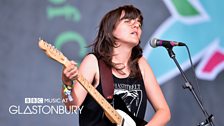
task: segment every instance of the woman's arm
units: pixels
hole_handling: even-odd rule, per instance
[[[78,74],[80,74],[87,80],[92,84],[94,81],[94,84],[92,85],[96,86],[99,82],[99,78],[98,63],[97,58],[92,54],[90,54],[86,56],[81,63],[79,68],[73,63],[75,62],[71,62],[71,65],[65,68],[64,69],[62,75],[62,81],[67,85],[71,85],[71,79],[75,77]],[[76,81],[74,81],[73,90],[72,88],[72,93],[73,101],[71,102],[68,101],[68,102],[64,104],[68,107],[67,108],[72,105],[79,106],[82,104],[87,95],[87,91],[83,88],[81,84],[80,84]],[[67,98],[67,96],[65,96],[64,91],[63,93],[64,88],[62,88],[62,96],[63,98]]]
[[[155,113],[152,118],[148,123],[147,126],[164,126],[167,124],[171,117],[171,115],[168,104],[167,103],[160,87],[156,79],[150,66],[147,62],[145,58],[143,57],[141,57],[139,61],[139,65],[141,72],[142,73],[145,87],[148,99],[155,111]]]

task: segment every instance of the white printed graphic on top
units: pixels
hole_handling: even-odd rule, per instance
[[[115,95],[119,95],[125,103],[129,111],[130,111],[136,116],[138,115],[139,109],[141,105],[142,101],[142,90],[140,88],[140,84],[131,84],[133,85],[123,84],[115,83],[115,88],[114,93]]]

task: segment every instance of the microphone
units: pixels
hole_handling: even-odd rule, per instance
[[[163,40],[155,38],[153,38],[150,42],[151,47],[155,48],[159,46],[162,46],[166,48],[171,48],[175,46],[186,46],[186,44],[185,43],[172,41],[167,40]]]

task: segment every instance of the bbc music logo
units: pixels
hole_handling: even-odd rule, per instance
[[[33,114],[31,115],[42,114],[60,114],[58,115],[65,114],[81,114],[84,106],[79,106],[73,105],[68,107],[68,108],[64,105],[60,103],[65,103],[69,101],[68,98],[63,99],[59,98],[25,98],[24,101],[25,101],[25,105],[18,105],[14,104],[9,106],[8,110],[10,114],[15,115],[28,115]]]

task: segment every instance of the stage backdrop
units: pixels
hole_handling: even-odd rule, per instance
[[[105,13],[114,8],[126,4],[132,4],[139,8],[143,12],[144,18],[143,32],[141,41],[141,45],[144,49],[144,55],[152,67],[159,82],[170,107],[172,114],[172,119],[167,126],[195,126],[206,119],[190,91],[182,88],[185,83],[172,59],[169,56],[165,48],[161,47],[155,48],[150,48],[149,41],[154,37],[167,40],[180,41],[186,43],[190,50],[198,81],[198,85],[194,78],[194,73],[191,68],[187,51],[185,47],[176,47],[173,49],[177,59],[192,84],[196,92],[202,100],[204,106],[208,113],[215,115],[214,123],[218,126],[223,126],[224,101],[222,97],[224,96],[224,43],[223,6],[224,2],[220,0],[213,1],[209,0],[138,0],[123,0],[121,1],[101,0],[2,0],[0,2],[0,101],[0,126],[26,126],[30,125],[35,126],[43,125],[56,126],[66,125],[67,126],[74,126],[78,125],[78,113],[81,113],[82,108],[75,108],[76,111],[72,113],[65,111],[60,91],[62,86],[61,79],[62,66],[49,58],[38,48],[38,42],[39,38],[43,38],[63,52],[67,57],[76,61],[79,63],[86,54],[92,50],[85,47],[94,41],[100,20]],[[149,102],[148,105],[145,119],[149,120],[154,112]]]

